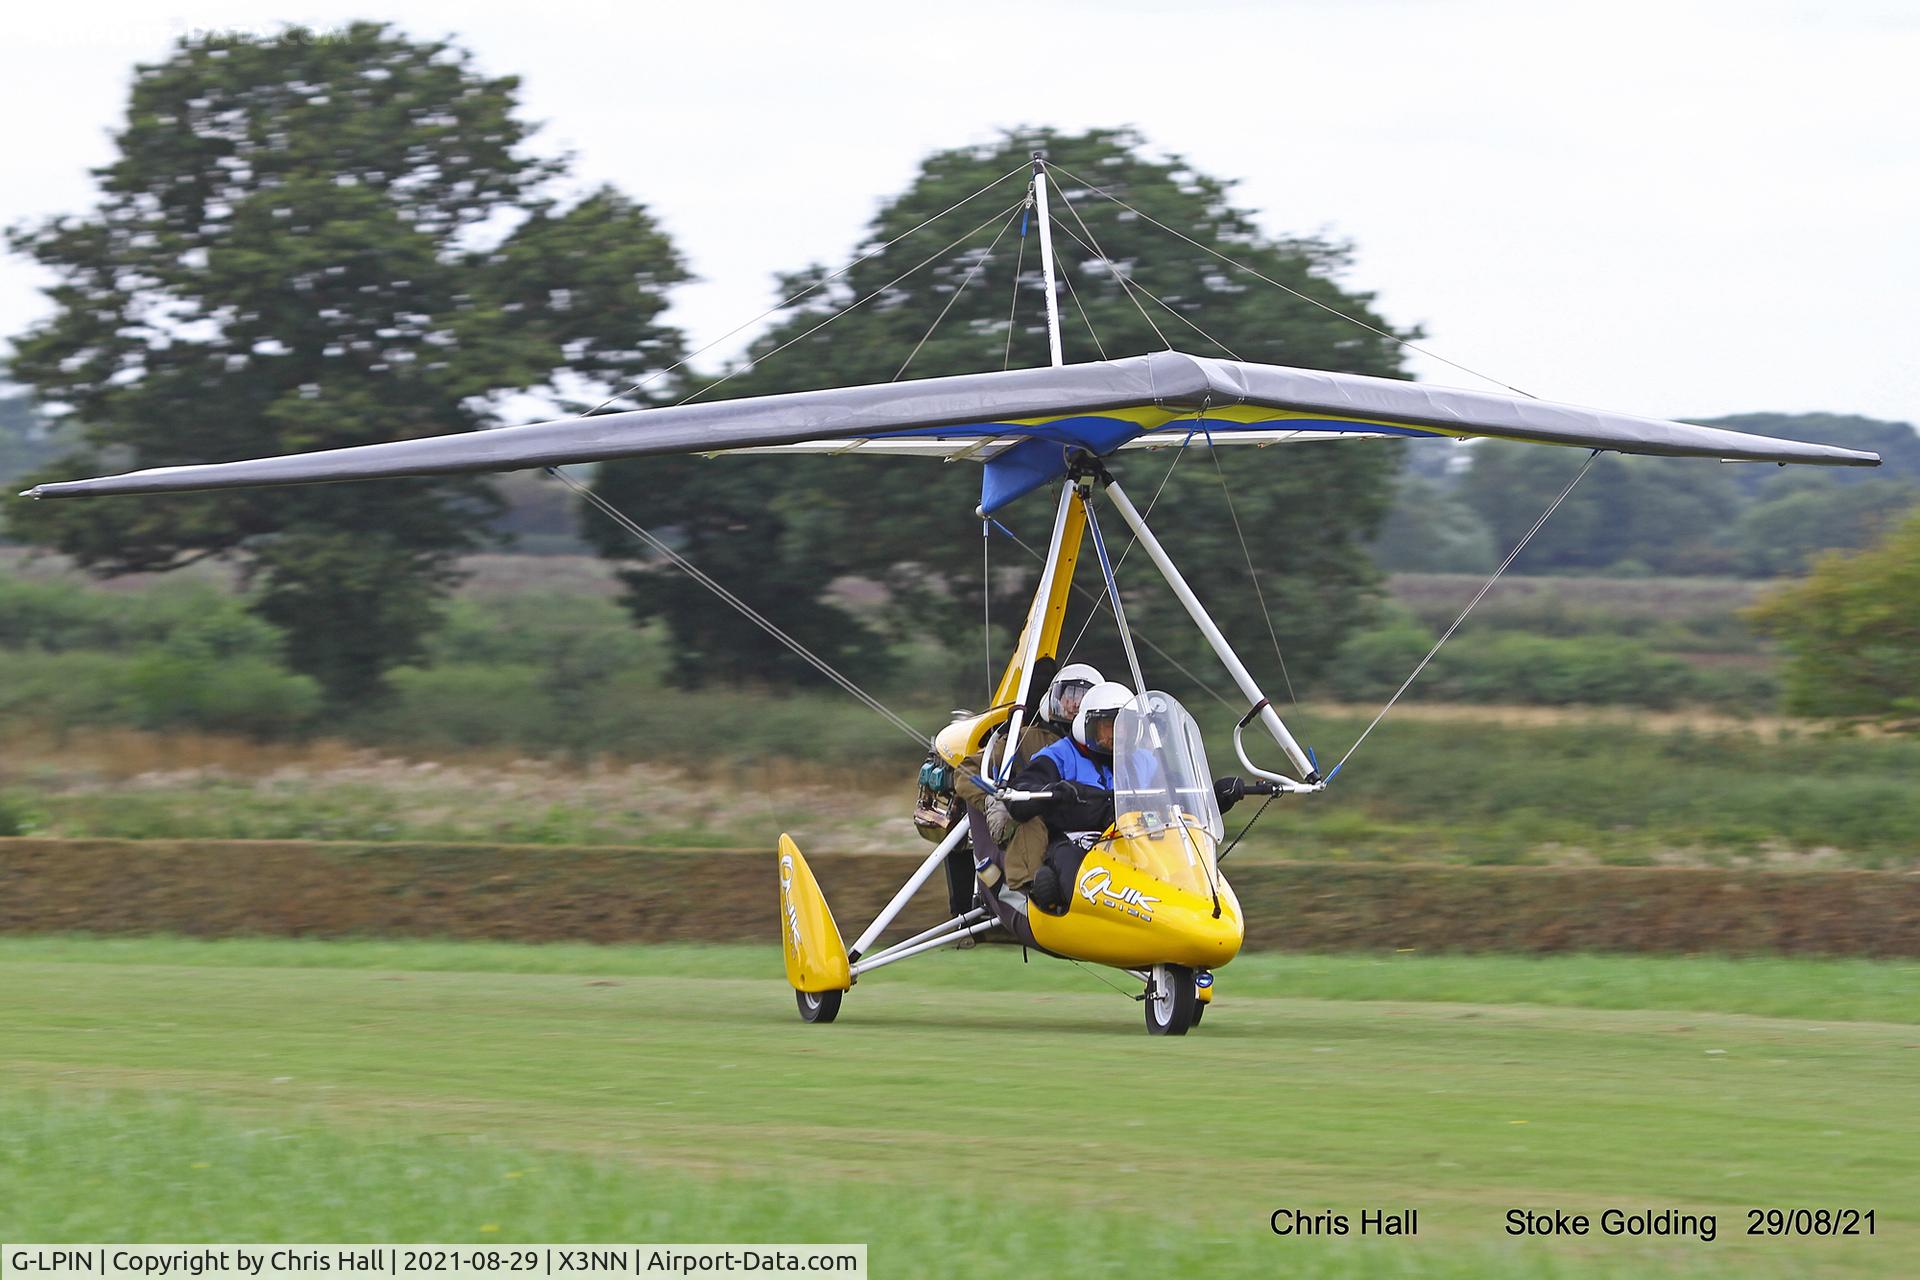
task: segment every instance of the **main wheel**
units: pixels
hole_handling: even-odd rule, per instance
[[[837,990],[819,992],[795,991],[796,1002],[800,1016],[805,1022],[823,1024],[834,1022],[840,1009],[844,992]]]
[[[1161,964],[1152,969],[1149,993],[1144,1003],[1147,1028],[1152,1035],[1185,1035],[1194,1022],[1197,996],[1193,970],[1184,966]]]

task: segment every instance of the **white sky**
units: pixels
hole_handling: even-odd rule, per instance
[[[489,74],[520,74],[524,115],[546,122],[541,145],[572,150],[585,181],[610,181],[653,208],[702,280],[681,293],[673,317],[701,344],[769,306],[774,271],[845,259],[881,199],[902,189],[929,151],[985,141],[1013,125],[1138,126],[1154,146],[1228,179],[1270,232],[1325,232],[1357,243],[1349,285],[1375,291],[1392,321],[1426,325],[1428,348],[1541,396],[1660,416],[1828,410],[1920,421],[1920,73],[1920,0],[1532,0],[1245,0],[911,3],[889,0],[605,4],[536,0],[364,4],[86,1],[14,7],[0,47],[0,115],[11,127],[0,165],[0,222],[88,208],[91,166],[107,161],[135,61],[160,61],[181,32],[386,17],[417,37],[456,35]],[[0,262],[0,335],[46,314],[41,271],[12,256]],[[1464,375],[1416,358],[1423,379],[1479,386]]]

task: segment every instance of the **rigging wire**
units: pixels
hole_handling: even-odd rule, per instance
[[[1255,268],[1239,261],[1141,211],[1112,193],[1056,165],[1049,165],[1050,169],[1068,178],[1087,190],[1112,202],[1147,222],[1241,271],[1245,272],[1290,295],[1410,350],[1527,398],[1536,398],[1532,394],[1470,367],[1442,356],[1415,343],[1343,312],[1333,306],[1272,278]],[[1062,192],[1062,200],[1072,207]]]
[[[1000,241],[1013,224],[1010,217],[1007,222],[989,245],[980,259],[968,272],[928,329],[903,362],[891,381],[898,380],[947,316],[966,288],[991,258]]]
[[[777,355],[880,295],[974,236],[995,221],[1018,207],[1017,203],[996,212],[934,253],[841,310],[835,312],[808,329],[767,352],[751,363],[737,367],[715,381],[689,393],[672,407],[678,407],[708,393]]]
[[[1261,818],[1277,796],[1277,793],[1268,795],[1259,809],[1227,846],[1215,856],[1215,863],[1223,861]]]
[[[1231,708],[1231,704],[1209,685],[1142,633],[1139,638],[1158,655],[1224,706]],[[1067,651],[1065,661],[1070,661],[1085,638],[1093,623],[1099,616],[1106,603],[1105,598],[1070,583],[1082,594],[1094,599],[1095,604]],[[1188,432],[1148,503],[1145,515],[1151,514],[1174,471],[1192,440],[1192,433]],[[1112,568],[1115,573],[1122,566],[1138,541],[1137,535],[1133,535]],[[1104,359],[1104,348],[1085,310],[1081,307],[1080,312]],[[1002,526],[1004,532],[1031,554],[1044,560],[1036,550],[1023,542]],[[1073,287],[1070,275],[1063,271],[1061,276],[1067,280],[1069,293],[1079,308],[1079,299]],[[1090,505],[1087,513],[1090,523],[1093,515]]]
[[[1146,689],[1145,677],[1138,661],[1131,631],[1128,626],[1114,568],[1108,556],[1106,544],[1091,504],[1085,504],[1086,528],[1091,535],[1131,674],[1136,694],[1144,693]]]
[[[1291,681],[1269,607],[1266,602],[1244,533],[1233,502],[1219,454],[1208,431],[1207,436],[1208,452],[1213,461],[1227,507],[1256,596],[1262,618],[1267,627],[1292,705],[1298,709],[1299,702]],[[1205,431],[1203,416],[1199,429]]]
[[[1021,234],[1009,305],[1006,341],[1003,356],[1003,373],[1010,368],[1011,349],[1016,330],[1015,325],[1024,261],[1024,253],[1028,230],[1028,216],[1033,200],[1030,183],[1027,196],[1023,204]]]
[[[1472,610],[1488,592],[1554,512],[1572,492],[1603,451],[1595,448],[1586,461],[1561,493],[1536,521],[1423,658],[1391,698],[1328,774],[1326,780],[1329,785],[1350,758],[1461,625]]]
[[[1213,448],[1213,434],[1206,429],[1206,409],[1201,409],[1196,429],[1205,434],[1208,453],[1213,460],[1213,472],[1219,476],[1219,490],[1227,502],[1227,514],[1233,517],[1233,534],[1240,543],[1240,558],[1246,559],[1246,575],[1254,585],[1254,597],[1260,601],[1260,618],[1267,626],[1267,637],[1273,641],[1273,655],[1281,667],[1281,677],[1286,685],[1286,696],[1294,706],[1300,706],[1300,697],[1294,693],[1294,678],[1286,668],[1286,655],[1281,650],[1281,638],[1273,626],[1273,614],[1267,611],[1267,598],[1260,588],[1260,575],[1254,566],[1254,555],[1246,543],[1246,532],[1240,528],[1240,517],[1233,506],[1233,491],[1227,487],[1227,472],[1219,460],[1219,449]],[[1234,349],[1193,322],[1170,303],[1139,282],[1133,282],[1133,287],[1152,299],[1189,328],[1235,359],[1240,359]],[[1062,226],[1073,242],[1095,254],[1099,251],[1073,233],[1073,228]]]
[[[1106,978],[1096,970],[1090,968],[1071,957],[1065,957],[1076,967],[1094,977],[1099,981],[1125,997],[1130,1001],[1137,1001],[1139,997],[1134,996],[1121,987]]]
[[[1108,269],[1133,304],[1168,351],[1175,349],[1164,333],[1146,310],[1133,295],[1133,287],[1114,261],[1105,253],[1077,210],[1060,190],[1058,183],[1054,182],[1052,186],[1066,208],[1071,212],[1085,234],[1091,250]]]
[[[1232,359],[1241,360],[1240,356],[1223,342],[1202,328],[1178,309],[1137,281],[1131,282],[1134,287],[1206,340],[1223,351]],[[1062,230],[1066,235],[1091,253],[1098,254],[1098,250],[1082,241],[1070,228],[1063,226]]]
[[[1238,713],[1238,704],[1231,702],[1200,677],[1158,645],[1148,636],[1136,628],[1133,634],[1160,658],[1212,697],[1223,707]],[[998,521],[994,521],[995,526],[1012,541],[1035,558],[1044,562],[1045,556]],[[1072,589],[1081,596],[1094,602],[1097,607],[1104,607],[1104,597],[1077,583],[1072,583]],[[1066,656],[1069,661],[1072,657],[1074,650],[1070,649]]]
[[[1191,443],[1194,433],[1189,431],[1185,436],[1173,459],[1149,501],[1142,519],[1150,516],[1174,472]],[[1085,621],[1068,651],[1067,658],[1071,659],[1104,606],[1104,600],[1100,600]],[[1138,535],[1134,533],[1114,564],[1116,570],[1123,565],[1138,542]]]
[[[590,487],[581,483],[555,466],[549,466],[547,471],[627,531],[692,578],[861,703],[880,715],[923,747],[931,748],[931,740],[883,703],[696,566],[654,534],[627,516]]]
[[[702,354],[765,318],[782,310],[916,233],[1015,176],[1030,172],[1030,166],[1024,164],[998,178],[890,240],[882,244],[740,324],[670,365],[598,404],[584,416],[592,416],[621,399],[684,366]]]
[[[1060,262],[1060,277],[1066,284],[1068,293],[1093,340],[1102,361],[1107,359],[1103,344],[1098,336],[1074,286],[1071,274],[1065,268],[1066,263]]]

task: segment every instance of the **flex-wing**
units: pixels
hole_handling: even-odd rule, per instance
[[[1081,449],[1102,456],[1151,434],[1183,437],[1200,432],[1221,444],[1241,433],[1258,433],[1247,443],[1275,443],[1277,431],[1312,438],[1391,435],[1499,438],[1633,453],[1825,465],[1878,466],[1875,453],[1640,417],[1533,399],[1383,378],[1219,360],[1166,352],[1118,360],[858,386],[608,414],[522,426],[231,462],[177,466],[36,486],[26,496],[48,498],[182,491],[519,469],[665,454],[711,453],[822,441],[946,441],[957,454],[991,440],[982,503],[990,511],[1064,473],[1069,455]]]

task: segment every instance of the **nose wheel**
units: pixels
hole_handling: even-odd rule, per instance
[[[1199,1006],[1194,970],[1183,966],[1158,963],[1152,968],[1147,992],[1143,1002],[1147,1029],[1151,1035],[1184,1035],[1199,1020],[1196,1011]]]
[[[819,992],[795,991],[796,1002],[800,1016],[807,1023],[824,1024],[833,1022],[840,1010],[843,993],[839,989]]]

